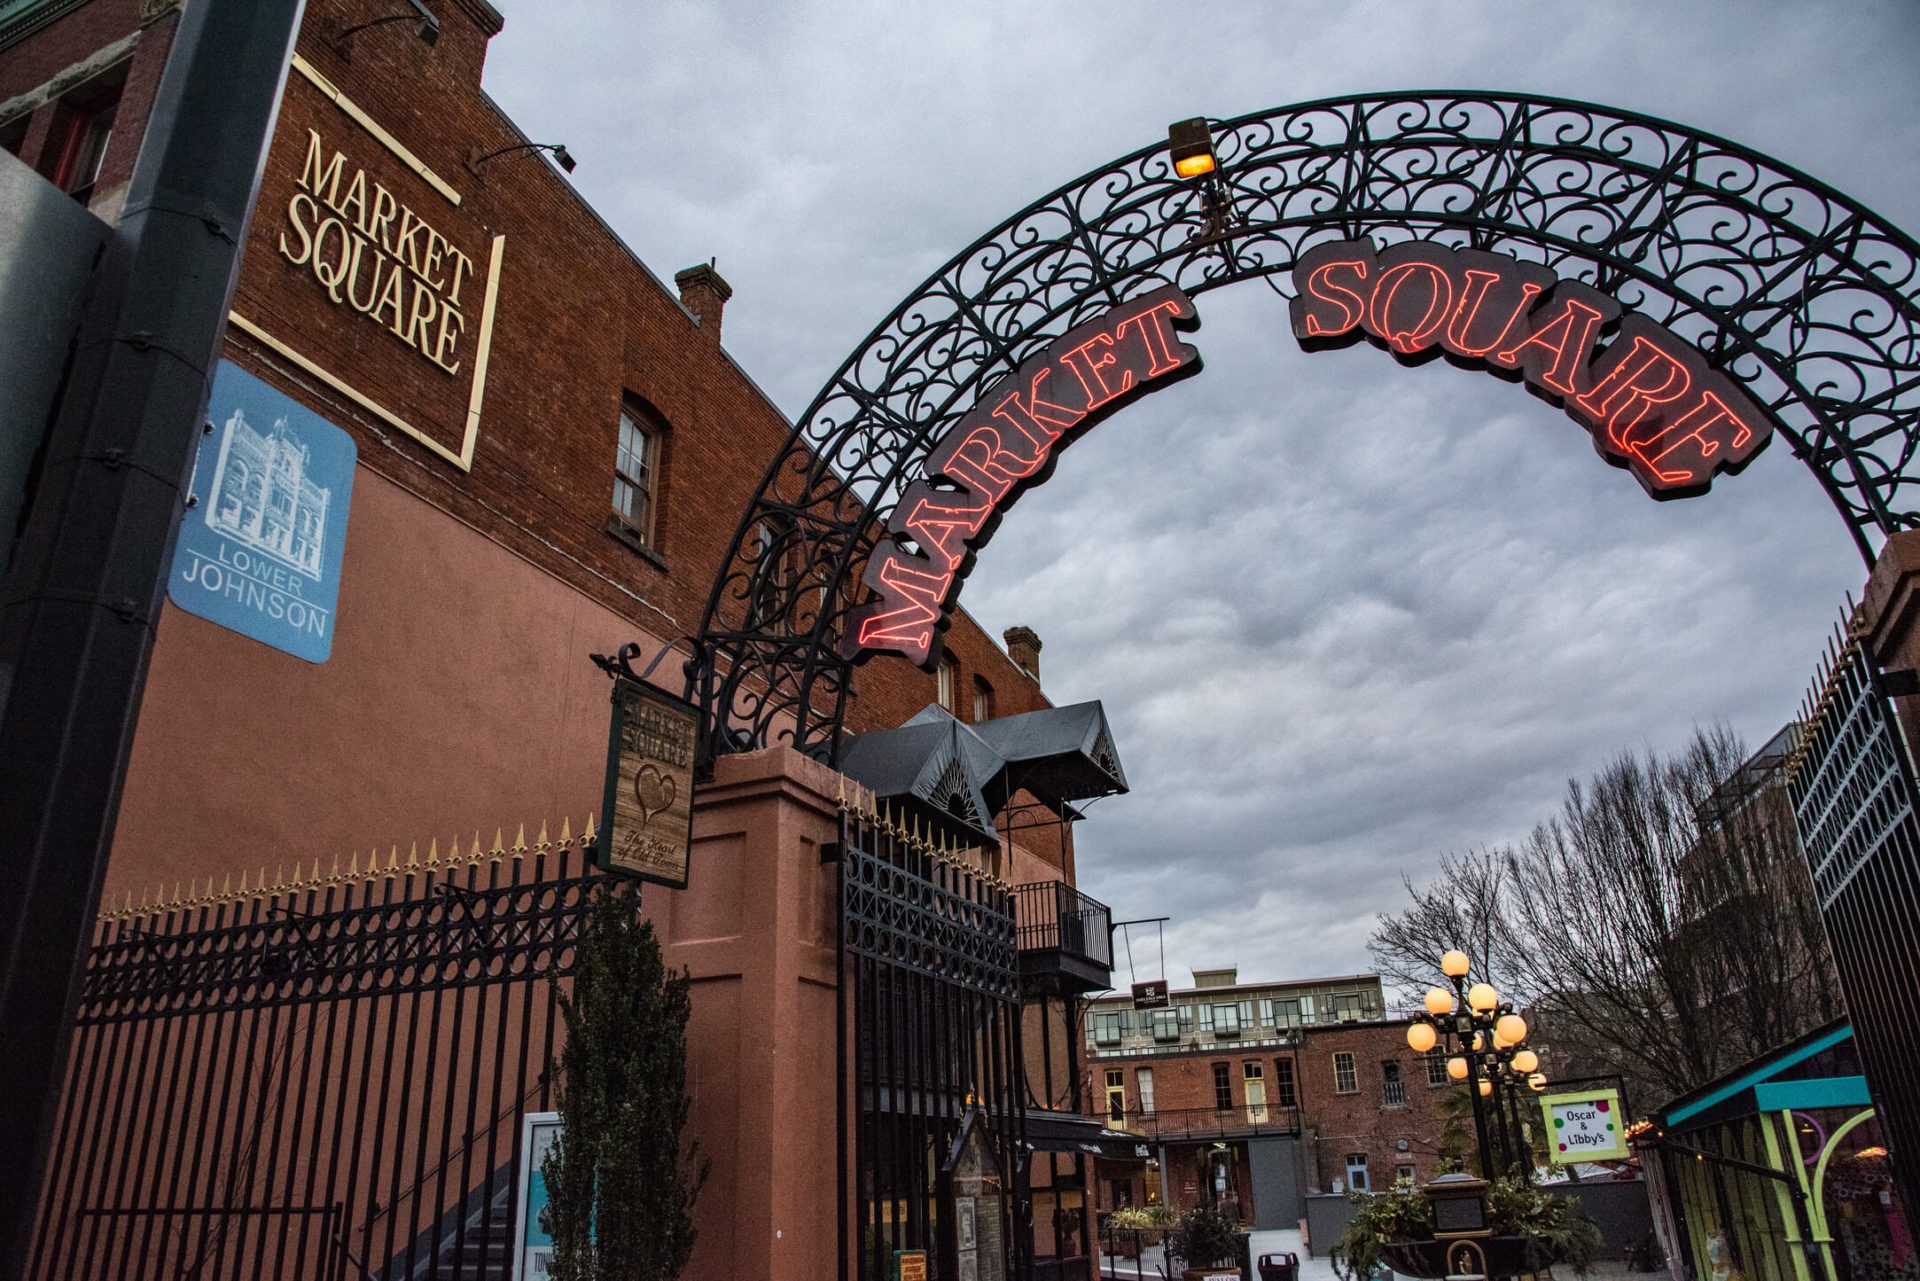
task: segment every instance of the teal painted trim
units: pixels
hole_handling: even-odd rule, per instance
[[[1866,1078],[1862,1075],[1758,1084],[1754,1088],[1758,1111],[1769,1112],[1793,1109],[1860,1107],[1872,1105]]]
[[[1745,1074],[1709,1094],[1667,1114],[1665,1120],[1667,1126],[1675,1125],[1747,1088],[1759,1085],[1778,1073],[1851,1037],[1852,1031],[1850,1023],[1810,1042],[1791,1054],[1770,1060],[1763,1066]]]

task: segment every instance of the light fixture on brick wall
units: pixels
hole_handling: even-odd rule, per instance
[[[564,171],[570,174],[576,169],[576,162],[564,144],[543,144],[527,142],[513,145],[482,154],[477,147],[471,149],[465,161],[465,167],[471,172],[478,174],[481,166],[499,157],[516,153],[532,151],[547,151],[552,153],[555,163]]]
[[[357,33],[371,28],[399,22],[415,23],[418,38],[430,47],[437,43],[440,27],[439,19],[419,0],[409,0],[410,12],[388,15],[334,30],[328,37],[328,44],[343,61],[351,58],[351,38]]]

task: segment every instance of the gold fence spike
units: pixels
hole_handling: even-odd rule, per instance
[[[349,879],[358,879],[359,874],[357,864],[357,851],[353,851],[350,855],[348,874]]]
[[[410,869],[419,866],[419,861],[417,847],[417,840],[410,845],[410,851],[406,866]]]
[[[389,862],[386,869],[386,875],[389,880],[395,876],[399,865],[397,849],[397,843],[390,846]]]
[[[539,851],[544,851],[550,847],[550,843],[546,821],[542,819],[535,847]]]
[[[470,854],[470,862],[477,866],[483,859],[483,849],[477,828],[474,833]]]
[[[431,839],[429,852],[426,863],[429,868],[433,868],[438,866],[438,858],[437,837]]]
[[[320,865],[320,859],[316,855],[313,866],[312,873],[309,879],[310,883],[317,884],[321,882]],[[337,871],[337,853],[335,856],[335,867]]]
[[[586,819],[585,826],[582,833],[582,840],[584,844],[592,844],[596,842],[597,836],[594,816],[590,813]]]
[[[230,871],[224,878],[220,897],[223,902],[231,897],[232,890],[232,879]]]
[[[527,848],[524,821],[519,826],[515,841],[512,848],[516,858],[523,855]]]
[[[497,859],[504,856],[506,851],[501,828],[497,827],[495,839],[493,843],[491,853]]]
[[[563,827],[558,841],[561,848],[570,848],[572,843],[572,835],[570,825],[570,820],[563,816]]]

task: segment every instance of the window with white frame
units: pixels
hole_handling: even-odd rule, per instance
[[[1110,1069],[1105,1072],[1105,1085],[1108,1124],[1117,1127],[1125,1124],[1126,1104],[1123,1070]]]
[[[1243,1065],[1243,1084],[1248,1122],[1255,1125],[1263,1124],[1267,1121],[1266,1088],[1263,1065],[1258,1062],[1248,1062]]]
[[[1430,1088],[1445,1087],[1450,1081],[1446,1066],[1447,1057],[1443,1054],[1434,1053],[1425,1056],[1426,1081]]]
[[[618,523],[618,531],[630,540],[644,546],[652,546],[656,540],[657,476],[663,424],[655,413],[640,403],[630,401],[623,405],[620,416],[612,504],[612,512]]]
[[[1180,1035],[1178,1013],[1171,1009],[1162,1009],[1151,1012],[1151,1033],[1155,1041],[1168,1042],[1177,1041]]]
[[[1274,1063],[1275,1096],[1274,1101],[1277,1106],[1290,1108],[1297,1106],[1297,1095],[1294,1068],[1294,1063],[1289,1059],[1277,1059]]]
[[[1355,1063],[1355,1057],[1352,1052],[1342,1051],[1333,1054],[1336,1092],[1342,1094],[1358,1093],[1357,1073]]]
[[[1118,1045],[1121,1039],[1118,1013],[1095,1013],[1093,1020],[1094,1044],[1104,1046]]]
[[[1215,1006],[1204,1004],[1198,1007],[1199,1026],[1201,1031],[1210,1032],[1214,1030]]]
[[[1152,1068],[1143,1067],[1136,1070],[1136,1084],[1141,1114],[1152,1115],[1155,1109],[1154,1081]]]
[[[1347,1186],[1350,1191],[1365,1192],[1371,1190],[1368,1179],[1367,1156],[1363,1153],[1353,1153],[1346,1156],[1346,1174]]]
[[[1212,1007],[1212,1024],[1216,1037],[1231,1037],[1240,1035],[1241,1026],[1240,1011],[1238,1004],[1224,1003]]]
[[[1273,1021],[1276,1026],[1284,1029],[1300,1027],[1302,1015],[1300,999],[1278,999],[1273,1002]]]
[[[1383,1102],[1386,1107],[1396,1108],[1406,1106],[1405,1088],[1400,1063],[1394,1060],[1388,1060],[1381,1063],[1383,1082]]]

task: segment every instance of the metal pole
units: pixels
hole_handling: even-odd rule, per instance
[[[1462,1050],[1469,1067],[1467,1086],[1474,1117],[1478,1154],[1480,1158],[1482,1178],[1495,1178],[1486,1125],[1486,1119],[1478,1085],[1481,1054],[1472,1047],[1473,1019],[1465,995],[1464,977],[1451,979],[1456,991],[1456,1005],[1452,1018],[1452,1030],[1462,1043]],[[1469,1025],[1463,1032],[1460,1027],[1460,1021],[1464,1017]]]
[[[181,17],[119,224],[99,269],[25,530],[0,601],[0,793],[7,798],[10,839],[0,878],[0,1131],[0,1281],[23,1275],[66,1064],[70,1022],[107,859],[168,565],[252,210],[303,0],[195,0]]]

